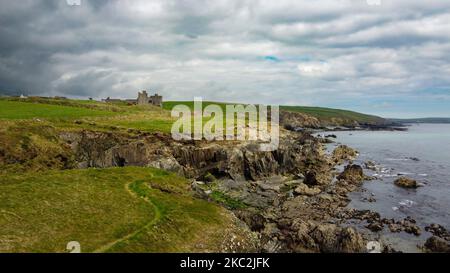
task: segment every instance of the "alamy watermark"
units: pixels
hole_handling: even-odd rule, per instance
[[[203,98],[195,98],[193,110],[188,106],[183,104],[174,106],[171,113],[172,117],[179,118],[172,126],[171,132],[172,136],[175,140],[200,140],[204,139],[209,141],[218,140],[223,140],[232,141],[236,140],[243,141],[254,141],[258,143],[260,151],[273,151],[278,149],[279,143],[279,106],[251,105],[237,105],[233,104],[225,105],[210,104],[203,108]]]

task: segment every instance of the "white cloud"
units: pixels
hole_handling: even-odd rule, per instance
[[[330,69],[330,65],[328,63],[324,62],[307,62],[309,63],[298,64],[298,69],[301,75],[306,76],[320,76],[327,73]]]
[[[368,6],[365,0],[271,1],[209,0],[184,1],[168,0],[114,0],[106,1],[84,0],[80,7],[71,7],[62,2],[30,0],[14,1],[0,0],[1,7],[0,14],[0,88],[11,93],[27,90],[31,94],[55,94],[99,97],[108,96],[132,97],[140,89],[157,89],[168,99],[190,99],[199,95],[212,100],[339,106],[353,100],[373,100],[377,103],[394,94],[413,100],[433,92],[433,99],[443,95],[434,93],[450,90],[450,54],[450,2],[434,0],[427,1],[415,0],[382,1],[381,6]],[[269,62],[264,57],[273,57],[280,61]]]

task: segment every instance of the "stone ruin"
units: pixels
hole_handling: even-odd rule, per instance
[[[162,107],[163,99],[161,95],[156,94],[152,96],[148,96],[147,90],[146,92],[145,90],[143,91],[138,93],[137,104],[138,105],[146,105],[150,104],[156,106]]]
[[[109,97],[106,99],[101,100],[108,103],[124,102],[127,102],[130,106],[135,104],[140,105],[152,105],[160,107],[162,107],[163,101],[163,97],[157,94],[150,96],[148,95],[147,91],[143,91],[138,93],[138,98],[136,99],[128,99],[124,100],[120,99],[113,99]]]

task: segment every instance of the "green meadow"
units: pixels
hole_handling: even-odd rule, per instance
[[[35,124],[38,122],[50,122],[54,127],[65,130],[69,129],[78,130],[86,129],[101,130],[121,130],[125,131],[131,129],[152,132],[158,131],[168,133],[174,120],[170,116],[170,112],[157,107],[149,106],[128,105],[124,103],[118,103],[110,104],[93,101],[86,101],[63,99],[31,98],[27,99],[6,99],[0,99],[0,122],[14,121],[29,124]]]
[[[352,111],[337,109],[318,107],[294,106],[281,106],[280,109],[281,110],[293,112],[297,112],[313,116],[324,122],[328,122],[334,119],[340,119],[348,121],[356,121],[360,123],[375,123],[384,121],[382,118],[376,116],[368,115]]]
[[[183,178],[163,171],[149,168],[126,167],[122,168],[55,171],[1,175],[0,181],[0,252],[66,252],[67,242],[74,241],[81,243],[81,252],[190,252],[219,251],[218,247],[223,239],[222,228],[234,224],[223,208],[213,203],[194,198],[189,191],[189,182]]]
[[[325,123],[329,123],[334,120],[339,119],[350,122],[352,121],[356,121],[360,123],[378,123],[383,121],[383,119],[379,117],[346,110],[328,108],[320,107],[296,106],[280,106],[280,110],[283,111],[296,112],[309,115],[318,118],[321,122]],[[175,105],[180,105],[180,104],[188,106],[192,111],[194,108],[194,101],[169,101],[164,103],[163,108],[167,110],[171,110]],[[217,105],[221,107],[222,111],[226,112],[225,111],[227,105],[235,105],[235,103],[230,103],[207,101],[202,101],[202,107],[203,109],[209,105],[213,104]]]
[[[93,117],[109,116],[112,115],[112,112],[101,110],[96,110],[92,109],[75,107],[59,105],[55,105],[27,102],[0,100],[0,119],[21,119],[42,118],[49,119],[70,118]]]
[[[110,104],[93,101],[84,101],[80,100],[33,98],[23,100],[17,99],[3,99],[0,99],[0,120],[23,120],[44,119],[52,122],[57,126],[63,128],[72,128],[76,129],[84,128],[104,130],[111,130],[111,128],[122,130],[132,129],[150,132],[160,132],[169,133],[173,123],[176,119],[171,117],[170,110],[177,105],[187,105],[193,112],[194,108],[194,101],[168,101],[163,103],[163,109],[152,106],[144,106],[128,105],[125,103],[116,103]],[[325,123],[329,123],[337,119],[348,121],[356,121],[362,123],[367,123],[382,122],[381,118],[373,116],[345,110],[316,107],[290,106],[281,106],[280,109],[284,111],[300,112],[317,118]],[[208,101],[202,103],[203,109],[209,105],[215,104],[220,106],[225,113],[226,105],[233,105],[233,103],[224,103]],[[203,118],[205,122],[210,118]]]

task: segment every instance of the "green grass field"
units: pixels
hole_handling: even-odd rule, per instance
[[[228,228],[236,228],[227,212],[217,205],[192,197],[189,190],[189,182],[183,178],[160,170],[145,168],[128,167],[126,168],[74,170],[2,175],[0,179],[0,252],[66,252],[66,244],[71,241],[77,241],[81,244],[82,252],[191,252],[218,251],[225,237],[223,233]]]
[[[307,114],[317,118],[322,121],[330,121],[334,119],[342,119],[348,121],[356,121],[362,123],[376,123],[384,121],[382,118],[376,116],[368,115],[352,111],[336,109],[328,108],[317,107],[295,106],[281,106],[280,109],[286,111],[297,112]]]
[[[158,132],[170,133],[172,125],[175,119],[170,116],[170,110],[176,105],[186,105],[191,109],[195,108],[193,101],[168,101],[163,103],[163,109],[157,107],[147,106],[132,106],[122,103],[107,104],[101,102],[65,99],[31,98],[24,100],[10,98],[8,99],[2,98],[0,101],[0,120],[21,120],[44,119],[52,122],[54,126],[65,129],[82,129],[86,128],[96,130],[111,130],[112,126],[123,130],[134,129],[149,132]],[[317,118],[325,124],[334,123],[350,123],[354,121],[362,123],[378,123],[384,121],[381,118],[350,111],[335,109],[315,107],[287,106],[281,106],[281,110],[304,113]],[[224,111],[231,103],[220,103],[208,101],[203,101],[203,108],[213,104],[218,104]],[[208,121],[208,118],[204,118],[204,122]],[[77,120],[76,124],[72,121]]]
[[[318,107],[296,106],[280,106],[280,110],[284,111],[297,112],[309,115],[317,118],[321,121],[325,123],[329,123],[334,120],[340,119],[347,122],[356,121],[360,123],[376,123],[383,122],[382,118],[376,116],[364,114],[352,111],[337,109]],[[180,104],[188,106],[190,109],[194,109],[194,101],[169,101],[164,103],[163,108],[167,110],[171,110],[174,106]],[[214,104],[219,105],[222,109],[224,111],[227,105],[232,105],[235,103],[227,103],[207,101],[202,102],[203,109],[209,105]]]
[[[63,100],[40,98],[32,98],[23,100],[15,99],[3,99],[0,99],[0,123],[4,123],[10,121],[19,121],[23,123],[31,124],[36,123],[36,119],[49,122],[54,126],[61,129],[66,130],[72,129],[77,130],[87,129],[98,130],[111,130],[112,126],[123,130],[134,129],[149,132],[162,132],[169,133],[174,120],[170,116],[170,112],[164,110],[157,107],[147,106],[132,106],[122,103],[108,104],[100,102],[92,101],[71,100],[67,99]]]
[[[168,110],[172,110],[174,106],[179,105],[185,105],[189,107],[192,111],[194,108],[194,102],[192,101],[168,101],[163,103],[163,109]],[[221,107],[223,111],[225,110],[227,105],[235,105],[236,103],[217,102],[209,101],[203,101],[202,103],[202,107],[203,109],[207,107],[209,105],[213,105],[211,104],[217,105]]]
[[[114,114],[113,112],[76,107],[66,106],[60,105],[56,105],[37,103],[1,100],[0,101],[0,119],[29,119],[34,118],[57,119],[63,118],[70,119],[74,119],[84,117],[96,117],[109,116]]]

